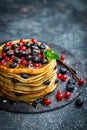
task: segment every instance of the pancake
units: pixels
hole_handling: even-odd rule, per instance
[[[48,57],[45,56],[44,53],[52,49],[46,44],[41,42],[35,41],[34,41],[31,39],[18,39],[20,40],[16,40],[7,42],[0,46],[0,97],[5,97],[5,98],[14,100],[18,101],[22,101],[27,103],[31,103],[37,99],[42,97],[53,91],[56,87],[57,86],[56,82],[57,76],[57,72],[56,65],[57,67],[56,59],[50,59],[49,61]]]

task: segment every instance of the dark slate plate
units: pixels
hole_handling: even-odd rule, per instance
[[[71,94],[71,97],[68,99],[63,99],[62,101],[58,101],[56,98],[56,94],[58,89],[61,89],[64,93],[66,89],[66,85],[67,81],[64,81],[66,82],[59,80],[58,84],[55,90],[53,90],[55,91],[46,96],[51,99],[52,103],[48,106],[47,106],[42,103],[42,99],[38,100],[37,103],[34,103],[33,106],[25,103],[23,102],[14,102],[10,100],[3,100],[5,101],[1,100],[0,103],[0,109],[3,110],[11,112],[22,113],[37,113],[49,111],[57,109],[69,104],[70,103],[76,99],[76,97],[80,95],[83,90],[85,86],[85,84],[81,86],[80,87],[77,83],[76,86],[74,90]],[[85,74],[83,73],[85,73],[81,63],[75,56],[68,51],[63,48],[60,47],[60,46],[49,43],[48,44],[55,52],[59,53],[59,55],[65,54],[66,58],[64,61],[67,65],[71,66],[74,70],[76,70],[78,77],[82,77],[85,78],[84,76]],[[68,71],[67,72],[68,78],[67,80],[70,78],[72,78],[72,74]],[[58,69],[60,66],[61,65],[58,65]]]

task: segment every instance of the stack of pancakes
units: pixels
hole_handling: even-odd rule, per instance
[[[0,95],[1,97],[18,101],[23,101],[27,103],[31,103],[35,100],[42,97],[51,92],[55,89],[56,85],[57,76],[56,71],[57,73],[56,64],[56,60],[48,60],[47,57],[44,57],[44,52],[50,49],[49,46],[43,43],[39,42],[35,42],[31,39],[20,39],[22,40],[18,40],[7,42],[0,46]]]

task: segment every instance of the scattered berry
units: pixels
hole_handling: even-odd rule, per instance
[[[61,93],[59,94],[57,94],[57,98],[58,100],[62,100],[63,98],[63,94]]]
[[[60,60],[64,60],[65,59],[65,55],[61,55],[60,58]]]
[[[67,91],[72,92],[74,90],[75,86],[74,84],[68,83],[67,82],[66,89]]]
[[[79,85],[85,84],[84,83],[84,79],[80,78],[78,81]]]
[[[69,99],[71,94],[69,91],[66,91],[64,94],[64,98]]]
[[[59,79],[62,79],[62,74],[60,73],[58,73],[57,76]]]
[[[75,84],[75,80],[71,79],[69,79],[67,83],[70,84],[76,85]]]
[[[66,90],[70,92],[72,92],[74,90],[75,86],[75,81],[73,79],[69,79],[66,85]]]
[[[83,101],[81,99],[77,99],[75,103],[75,105],[81,107],[83,105]]]
[[[63,91],[59,90],[57,91],[57,95],[59,95],[63,93],[61,92]]]
[[[50,105],[51,104],[51,100],[47,98],[45,98],[44,101],[45,105]]]
[[[59,73],[64,74],[68,73],[67,72],[67,69],[63,67],[60,67],[59,72]]]
[[[57,98],[58,100],[62,100],[63,99],[63,95],[61,90],[58,90],[57,93]]]
[[[36,43],[38,41],[34,38],[32,38],[31,41],[32,43]]]
[[[64,82],[67,78],[67,75],[64,74],[64,76],[63,74],[61,78]]]

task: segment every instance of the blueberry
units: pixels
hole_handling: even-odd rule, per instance
[[[83,105],[83,101],[81,99],[77,99],[75,103],[75,105],[81,107]]]
[[[10,64],[10,68],[14,68],[17,67],[17,63],[13,62]]]
[[[15,56],[20,57],[25,56],[26,52],[22,50],[15,50],[14,53]]]
[[[31,43],[30,45],[30,43],[26,43],[25,45],[27,49],[30,48]]]
[[[42,55],[46,50],[45,49],[41,49],[40,52]]]
[[[34,56],[33,55],[32,60],[34,63],[39,63],[40,62],[40,58],[38,56]]]
[[[15,92],[15,95],[18,96],[22,96],[24,94],[17,92]]]
[[[44,58],[45,59],[41,59],[41,63],[43,64],[47,64],[48,63],[48,59]]]
[[[27,79],[29,76],[29,74],[23,73],[22,72],[21,77]]]
[[[13,50],[19,47],[18,44],[13,44],[12,47]]]
[[[20,63],[21,60],[19,58],[15,58],[13,61],[13,62]]]
[[[67,69],[63,67],[62,66],[59,70],[59,73],[64,74],[68,73],[67,72]]]
[[[11,78],[11,81],[14,83],[18,83],[20,81],[14,78]]]
[[[57,68],[57,64],[54,68],[55,71]]]
[[[46,45],[43,43],[41,43],[39,47],[41,49],[46,49]]]
[[[27,67],[32,68],[33,66],[32,62],[31,64],[27,64]]]
[[[11,51],[7,51],[6,54],[9,58],[10,57],[13,55],[13,52]]]
[[[57,78],[56,77],[55,84],[59,82],[59,79]]]
[[[26,56],[25,58],[27,61],[32,59],[31,58],[30,56]]]
[[[27,56],[31,55],[31,52],[29,51],[27,52],[25,52],[25,56]]]
[[[74,84],[75,86],[75,81],[73,79],[69,79],[68,82],[68,84]]]
[[[48,85],[49,85],[51,81],[49,79],[44,82],[43,83],[43,84]]]
[[[0,60],[3,60],[3,58],[4,57],[0,56]]]
[[[31,50],[32,49],[38,50],[38,44],[36,43],[32,44],[31,44],[30,48],[31,46]]]
[[[34,50],[33,50],[31,54],[33,56],[39,55],[38,54],[38,52]]]
[[[75,82],[74,81],[70,79],[70,81],[69,79],[66,86],[66,90],[70,92],[72,92],[74,90],[75,86]]]
[[[20,50],[18,54],[19,57],[25,56],[26,54],[26,52],[22,50]]]
[[[4,46],[3,49],[4,53],[5,52],[9,51],[9,47],[8,46]]]
[[[20,42],[16,44],[19,46],[21,46],[24,45]]]
[[[19,54],[19,50],[15,50],[14,53],[15,56],[18,56]]]

